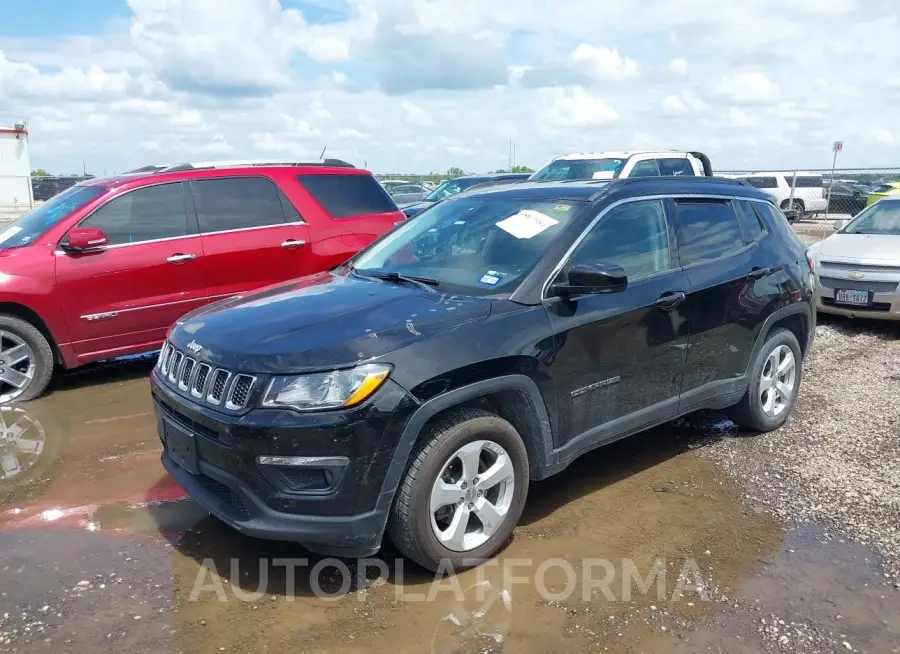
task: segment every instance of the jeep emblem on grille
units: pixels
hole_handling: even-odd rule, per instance
[[[186,346],[191,352],[195,353],[199,352],[202,348],[202,345],[193,340]]]

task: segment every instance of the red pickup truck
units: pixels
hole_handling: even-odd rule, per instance
[[[371,174],[336,159],[313,164],[184,164],[146,172],[85,181],[62,192],[0,231],[0,403],[31,400],[44,392],[58,366],[70,369],[95,361],[151,351],[160,347],[169,326],[180,316],[204,304],[265,286],[327,269],[340,263],[406,218]]]

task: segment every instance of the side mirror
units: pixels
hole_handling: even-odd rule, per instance
[[[601,263],[592,265],[584,264],[579,264],[572,267],[568,272],[567,281],[554,284],[552,288],[556,296],[569,297],[581,295],[609,293],[616,293],[624,291],[627,285],[627,275],[623,267],[613,264],[605,264]]]
[[[837,219],[833,224],[833,228],[837,231],[841,230],[848,225],[850,221],[845,219]]]
[[[108,244],[108,238],[101,229],[92,227],[76,227],[68,232],[67,240],[64,244],[64,249],[69,252],[76,253],[83,253],[100,251],[106,248]]]

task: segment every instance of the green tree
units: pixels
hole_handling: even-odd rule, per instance
[[[49,176],[49,173],[45,170],[41,168],[37,168],[39,169],[32,170],[31,175],[34,176]]]
[[[527,166],[521,165],[515,165],[510,169],[499,169],[493,172],[500,174],[505,173],[526,173],[530,174],[535,172],[535,170]]]
[[[465,171],[458,167],[453,166],[448,169],[446,174],[448,179],[451,179],[465,175]]]

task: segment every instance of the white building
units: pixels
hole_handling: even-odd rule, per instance
[[[31,181],[31,170],[28,143],[28,133],[25,124],[17,124],[9,127],[0,125],[0,219],[20,214],[28,210],[33,204]]]

